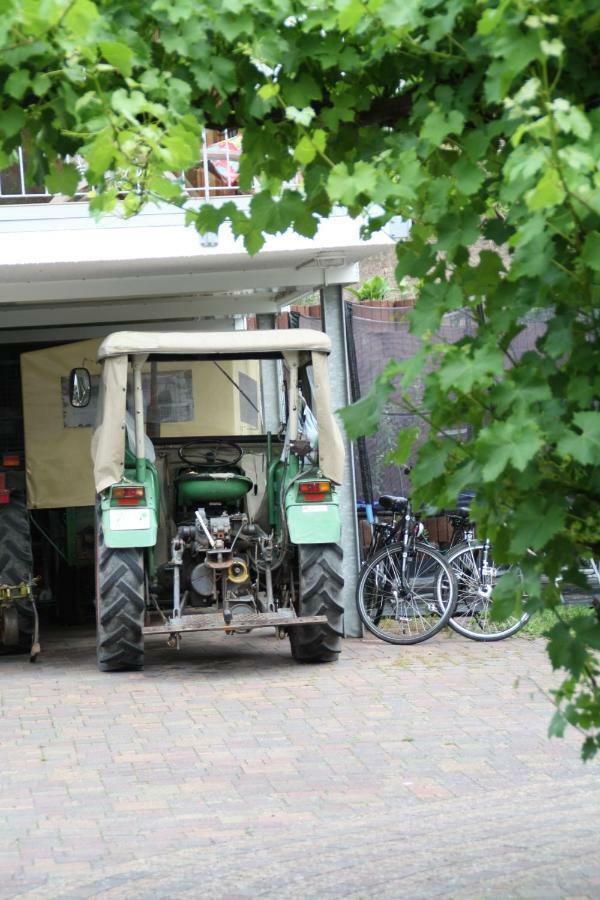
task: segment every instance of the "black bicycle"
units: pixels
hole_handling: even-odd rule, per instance
[[[380,506],[392,513],[391,523],[375,523],[369,555],[360,575],[357,590],[357,605],[360,618],[368,630],[382,640],[396,644],[416,644],[437,634],[450,620],[457,597],[457,585],[453,570],[441,553],[419,539],[423,534],[424,528],[419,516],[414,513],[409,498],[385,495],[379,499]]]

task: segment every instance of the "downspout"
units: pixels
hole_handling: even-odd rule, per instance
[[[353,313],[351,304],[343,301],[344,305],[344,319],[346,330],[346,344],[347,348],[349,383],[352,403],[361,399],[361,394],[353,324]],[[365,436],[357,438],[358,458],[365,503],[366,519],[370,526],[375,522],[374,510],[374,501],[370,462],[367,449]]]

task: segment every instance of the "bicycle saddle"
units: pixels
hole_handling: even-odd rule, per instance
[[[469,519],[470,513],[470,509],[462,507],[452,509],[448,509],[445,511],[447,516],[450,518],[457,518],[466,521]]]
[[[408,498],[400,496],[384,495],[379,498],[379,504],[382,508],[398,512],[405,508],[408,502]]]

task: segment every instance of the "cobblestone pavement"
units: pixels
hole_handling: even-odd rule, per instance
[[[338,665],[300,666],[291,660],[288,645],[269,636],[189,637],[179,653],[152,639],[144,672],[106,675],[96,671],[92,633],[80,631],[46,640],[43,655],[34,667],[21,657],[0,658],[0,898],[234,898],[257,897],[335,898],[458,897],[600,897],[600,866],[597,842],[600,793],[597,763],[580,763],[578,734],[550,742],[545,736],[551,709],[541,690],[552,683],[542,642],[520,638],[488,647],[445,635],[413,648],[397,648],[374,641],[347,641]]]

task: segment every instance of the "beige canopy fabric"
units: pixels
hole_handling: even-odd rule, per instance
[[[99,349],[97,358],[103,362],[99,419],[92,443],[95,485],[98,494],[121,479],[124,471],[125,420],[128,356],[151,354],[201,355],[222,354],[226,356],[236,354],[286,353],[302,351],[311,354],[314,373],[316,415],[319,431],[319,463],[324,475],[336,483],[341,483],[343,478],[344,452],[342,438],[331,408],[327,362],[327,356],[332,346],[327,334],[307,329],[293,329],[280,331],[214,332],[119,332],[106,337]]]
[[[243,353],[254,354],[293,351],[317,351],[329,353],[331,349],[331,341],[325,333],[310,329],[283,329],[281,330],[265,330],[222,332],[134,332],[124,331],[111,334],[101,344],[98,353],[99,360],[126,354],[175,354],[179,355],[216,354],[230,355]]]
[[[121,480],[124,470],[128,357],[125,355],[105,360],[102,371],[98,409],[98,421],[92,438],[91,451],[94,469],[94,479],[97,493],[103,491],[111,485]]]
[[[344,459],[345,453],[342,437],[331,407],[328,365],[327,355],[320,352],[312,352],[312,359],[314,380],[316,415],[318,426],[319,465],[324,475],[339,485],[343,480]]]
[[[27,502],[30,509],[45,509],[88,506],[94,503],[95,486],[89,451],[93,418],[86,409],[75,410],[70,407],[68,397],[69,372],[74,367],[88,367],[94,383],[102,371],[95,362],[100,340],[95,339],[35,350],[20,354],[27,484]]]

